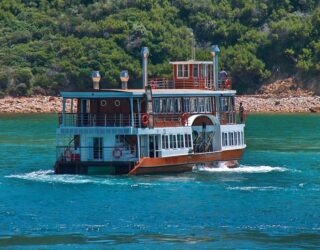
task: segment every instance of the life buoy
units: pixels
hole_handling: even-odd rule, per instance
[[[122,150],[120,148],[116,148],[112,151],[114,152],[112,153],[114,158],[118,159],[121,158],[122,154]]]
[[[70,148],[71,147],[67,147],[64,151],[64,158],[68,160],[71,160],[73,157],[73,153]]]
[[[231,87],[231,83],[230,79],[226,79],[225,83],[226,89],[230,89]]]
[[[149,121],[149,119],[148,114],[143,114],[141,120],[142,124],[145,126],[147,126]]]
[[[187,123],[188,115],[187,113],[183,113],[181,117],[182,126],[183,125],[185,125]]]

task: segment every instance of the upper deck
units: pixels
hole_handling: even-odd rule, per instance
[[[195,60],[179,61],[169,62],[172,66],[172,79],[158,78],[152,78],[148,79],[148,73],[147,69],[149,52],[147,48],[142,48],[143,62],[143,74],[141,88],[133,89],[128,88],[129,73],[123,70],[120,74],[122,85],[120,89],[100,89],[99,83],[100,79],[100,75],[98,71],[94,71],[92,75],[93,83],[93,89],[86,91],[80,91],[60,92],[63,99],[63,110],[60,125],[65,126],[102,126],[161,127],[181,126],[185,125],[186,118],[196,115],[200,115],[215,116],[219,118],[222,124],[231,124],[236,122],[235,116],[234,99],[236,91],[231,90],[231,83],[225,71],[218,73],[218,64],[219,50],[217,46],[213,46],[211,50],[212,61],[199,61]],[[66,104],[71,102],[70,112],[67,112]]]

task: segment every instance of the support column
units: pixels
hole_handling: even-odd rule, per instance
[[[130,97],[130,104],[131,118],[131,126],[134,127],[134,121],[133,106],[133,97]]]
[[[66,105],[66,100],[64,97],[63,100],[62,105],[63,103],[62,108],[62,126],[65,126],[65,119]]]
[[[137,142],[138,156],[138,160],[140,163],[140,157],[141,153],[140,150],[141,152],[140,147],[140,135],[137,135]]]
[[[141,127],[141,109],[140,100],[138,97],[137,102],[138,108],[137,106],[138,114],[138,124],[140,129]]]
[[[73,110],[74,103],[74,99],[72,97],[71,100],[71,106],[70,110],[71,114],[74,113]]]

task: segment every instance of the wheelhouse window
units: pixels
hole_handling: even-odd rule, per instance
[[[188,78],[189,76],[189,68],[188,70],[189,65],[185,64],[178,64],[177,67],[177,77],[180,78]]]

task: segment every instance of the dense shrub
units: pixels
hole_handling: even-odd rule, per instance
[[[90,74],[91,70],[100,70],[103,77],[101,86],[108,87],[119,86],[119,72],[125,69],[129,70],[130,78],[129,86],[138,86],[141,76],[140,48],[147,45],[150,49],[150,76],[170,76],[171,70],[169,60],[190,59],[191,44],[194,36],[197,47],[197,59],[204,60],[210,59],[209,48],[211,44],[220,44],[222,55],[221,64],[223,68],[230,71],[236,88],[241,91],[254,90],[276,73],[280,75],[284,73],[290,75],[306,75],[316,78],[320,73],[320,8],[317,0],[299,1],[247,0],[219,0],[215,1],[201,0],[140,0],[136,1],[126,0],[71,0],[67,1],[49,0],[1,0],[0,5],[0,27],[1,31],[0,42],[0,91],[14,95],[21,95],[33,92],[56,94],[62,89],[71,89],[76,88],[85,89],[91,86]]]

